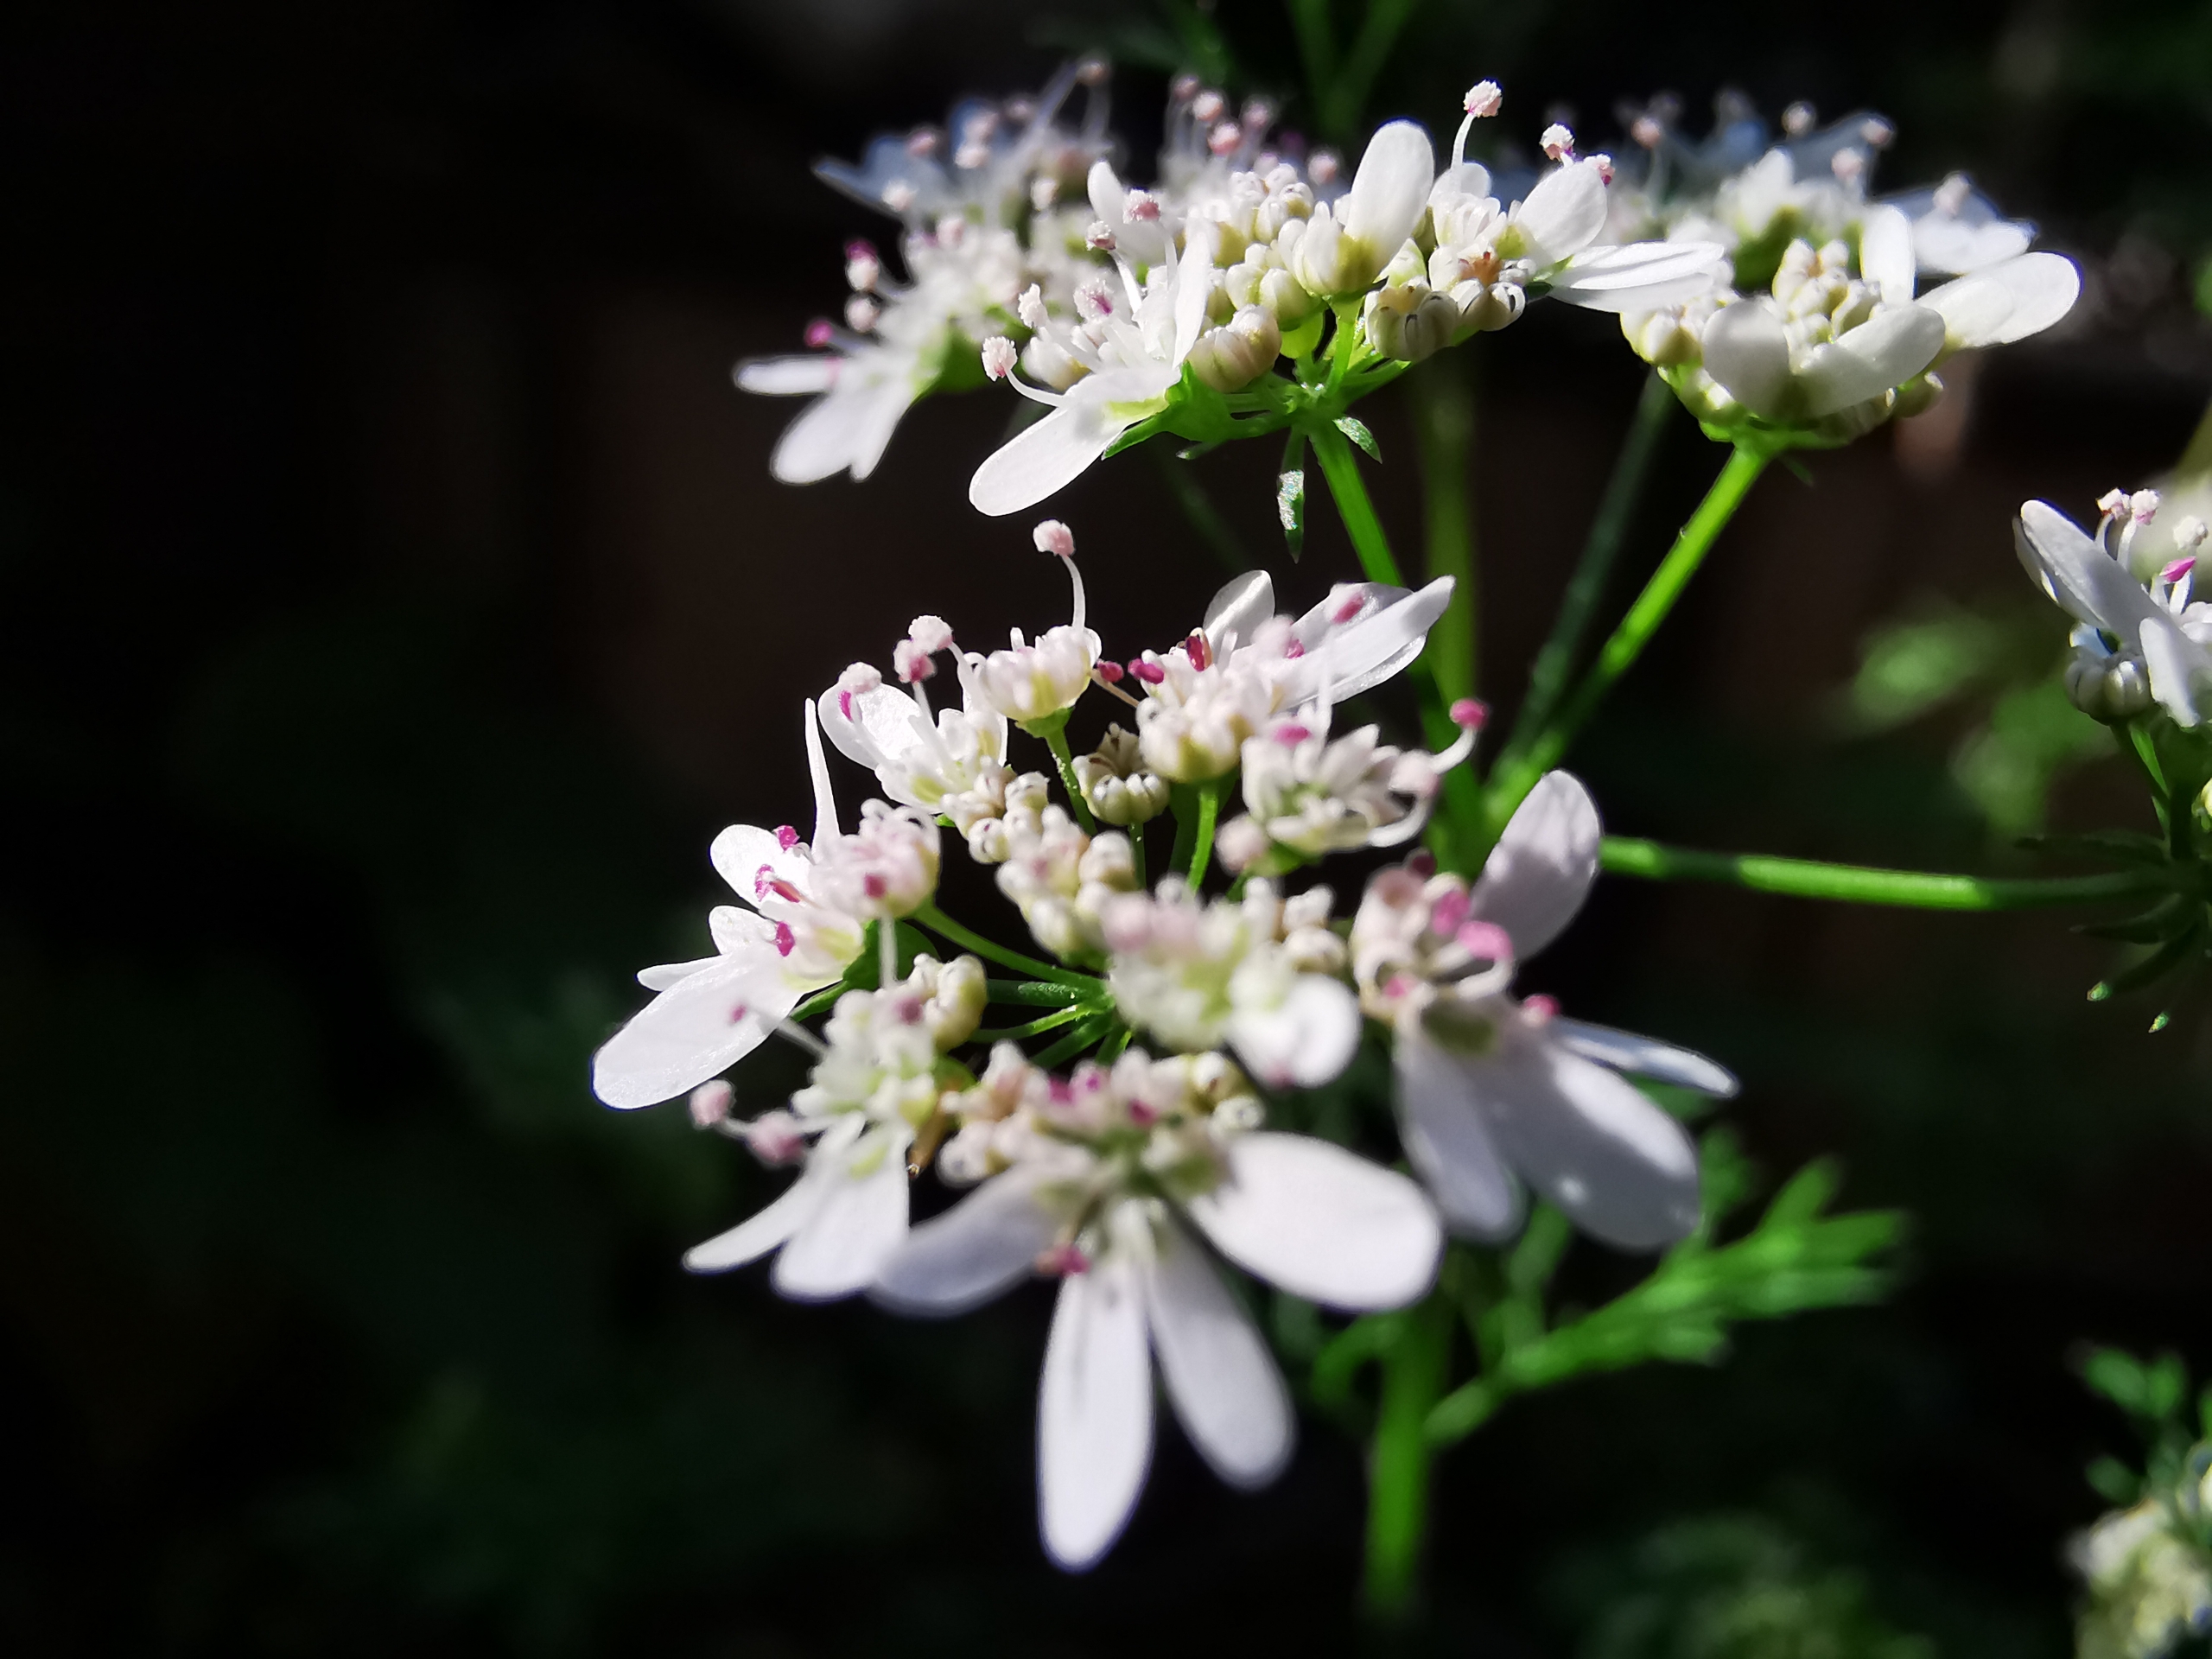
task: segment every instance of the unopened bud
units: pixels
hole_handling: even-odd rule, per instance
[[[1265,830],[1251,815],[1243,813],[1221,826],[1217,835],[1216,850],[1227,868],[1240,874],[1265,856],[1272,844]]]
[[[1422,283],[1379,288],[1370,295],[1363,312],[1363,327],[1370,346],[1383,356],[1418,363],[1448,344],[1462,324],[1460,308],[1447,296],[1436,293]]]
[[[688,1104],[690,1118],[696,1128],[709,1129],[728,1119],[734,1100],[734,1088],[728,1080],[717,1078],[701,1084],[690,1094]]]
[[[1232,392],[1251,384],[1272,366],[1281,352],[1281,336],[1279,324],[1272,312],[1255,305],[1238,309],[1225,325],[1205,331],[1193,346],[1188,361],[1193,372],[1202,382],[1217,391]]]

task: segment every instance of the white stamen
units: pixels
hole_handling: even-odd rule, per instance
[[[981,351],[982,365],[988,378],[995,381],[1006,378],[1012,374],[1018,361],[1018,351],[1011,340],[1004,336],[993,336],[983,342]]]
[[[1563,124],[1554,122],[1546,128],[1540,138],[1540,144],[1547,157],[1555,162],[1572,159],[1574,140],[1573,131]]]
[[[1947,216],[1955,217],[1962,211],[1971,195],[1971,184],[1963,173],[1952,173],[1933,193],[1933,205],[1936,211]]]
[[[1815,107],[1808,101],[1799,100],[1792,103],[1785,109],[1781,118],[1784,132],[1790,137],[1801,137],[1811,129],[1815,119]]]

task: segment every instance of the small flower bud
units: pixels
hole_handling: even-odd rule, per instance
[[[1007,826],[1001,818],[984,818],[973,823],[967,830],[965,839],[970,855],[976,862],[988,865],[1003,863],[1011,855],[1012,847]]]
[[[1249,306],[1235,313],[1225,325],[1207,330],[1193,346],[1188,361],[1199,379],[1218,391],[1234,391],[1249,385],[1271,367],[1281,352],[1281,327],[1273,314],[1261,307]]]
[[[1240,874],[1266,856],[1271,844],[1265,830],[1250,814],[1242,814],[1222,825],[1217,834],[1216,850],[1226,868]]]
[[[702,1130],[710,1128],[728,1119],[734,1100],[734,1088],[727,1079],[717,1078],[698,1085],[690,1094],[688,1103],[690,1118],[695,1127]]]

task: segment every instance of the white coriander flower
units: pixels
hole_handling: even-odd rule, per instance
[[[1327,914],[1328,892],[1318,888],[1290,918],[1307,931],[1300,950],[1287,942],[1284,906],[1267,880],[1253,880],[1241,900],[1201,901],[1180,880],[1168,878],[1152,894],[1129,893],[1106,901],[1102,918],[1116,1006],[1130,1024],[1179,1052],[1197,1052],[1225,1045],[1270,1086],[1314,1087],[1337,1077],[1356,1052],[1362,1027],[1358,1001],[1342,978],[1342,955],[1311,943],[1316,931],[1336,942],[1306,912]]]
[[[791,1097],[791,1111],[772,1113],[737,1129],[771,1164],[804,1159],[801,1176],[782,1196],[746,1222],[686,1253],[684,1265],[696,1273],[727,1271],[779,1251],[771,1280],[779,1293],[794,1300],[823,1301],[863,1290],[907,1233],[909,1154],[919,1135],[940,1133],[939,1098],[965,1074],[942,1069],[939,1056],[972,1035],[985,1002],[982,963],[969,957],[943,965],[925,955],[907,979],[882,992],[849,991],[837,1001],[807,1085]]]
[[[2179,726],[2194,727],[2200,720],[2199,696],[2212,682],[2212,605],[2192,601],[2194,549],[2205,540],[2202,520],[2178,527],[2174,546],[2187,543],[2190,550],[2145,577],[2133,569],[2130,556],[2137,530],[2157,512],[2156,494],[2114,491],[2101,503],[2106,512],[2093,537],[2044,502],[2024,503],[2015,525],[2015,548],[2031,580],[2081,625],[2073,632],[2077,656],[2067,670],[2066,686],[2077,706],[2103,720],[2119,720],[2143,711],[2155,700]]]
[[[1700,1217],[1696,1149],[1678,1122],[1618,1074],[1626,1071],[1719,1096],[1735,1092],[1735,1079],[1707,1058],[1643,1037],[1560,1018],[1548,998],[1517,1000],[1509,994],[1516,957],[1533,955],[1562,930],[1579,908],[1596,873],[1601,827],[1586,791],[1567,773],[1548,773],[1515,814],[1476,885],[1400,866],[1371,880],[1351,934],[1353,966],[1366,1012],[1394,1027],[1397,1103],[1406,1153],[1455,1231],[1483,1240],[1506,1237],[1521,1224],[1525,1180],[1592,1236],[1624,1249],[1654,1249],[1687,1235]]]
[[[1900,194],[1881,204],[1901,212],[1910,224],[1912,251],[1920,273],[1961,276],[2001,264],[2030,250],[2037,230],[2032,223],[2006,219],[1993,201],[1975,190],[1966,174],[1952,174],[1940,184]]]
[[[1394,121],[1376,130],[1363,152],[1349,194],[1339,201],[1316,206],[1288,245],[1287,267],[1305,290],[1324,299],[1356,295],[1368,289],[1412,234],[1420,221],[1435,175],[1433,150],[1427,130],[1411,121]]]
[[[1403,845],[1425,827],[1444,773],[1469,758],[1486,711],[1472,701],[1462,701],[1451,712],[1463,736],[1441,754],[1402,750],[1377,741],[1377,728],[1370,725],[1331,741],[1331,709],[1325,701],[1277,720],[1243,745],[1240,780],[1248,814],[1223,826],[1219,840],[1224,859],[1234,869],[1249,869],[1271,854],[1285,866],[1318,860],[1328,853]]]
[[[645,969],[638,978],[656,996],[596,1052],[593,1065],[593,1090],[611,1107],[636,1108],[677,1097],[721,1072],[760,1044],[805,995],[836,982],[865,943],[865,921],[823,888],[822,866],[842,842],[813,707],[804,713],[805,740],[817,810],[812,844],[801,842],[795,830],[732,826],[716,837],[709,855],[715,869],[749,908],[719,906],[709,919],[718,954],[709,958]]]
[[[1099,821],[1119,827],[1141,825],[1159,815],[1169,804],[1168,783],[1141,764],[1138,738],[1117,724],[1109,724],[1095,752],[1075,759],[1074,770],[1086,804]]]
[[[849,758],[872,770],[891,799],[949,817],[964,836],[980,822],[1001,816],[1012,773],[1005,760],[1008,719],[983,696],[972,671],[963,660],[959,668],[963,706],[931,714],[923,681],[929,676],[913,672],[908,690],[895,690],[864,664],[856,664],[817,701],[820,720],[832,743]],[[906,643],[909,669],[916,669],[933,653],[920,649],[939,637],[922,626],[937,619],[921,618]],[[932,650],[950,646],[949,629]]]
[[[1085,591],[1072,555],[1072,537],[1067,537],[1064,551],[1059,544],[1066,527],[1051,520],[1038,530],[1039,548],[1060,558],[1073,587],[1071,622],[1049,629],[1032,644],[1019,628],[1012,631],[1010,647],[987,654],[969,652],[963,658],[963,684],[971,684],[979,701],[999,714],[1030,728],[1064,715],[1088,688],[1103,646],[1097,634],[1087,626]]]
[[[1434,1278],[1443,1242],[1433,1211],[1414,1183],[1322,1141],[1257,1129],[1262,1109],[1236,1069],[1216,1054],[1157,1060],[1132,1050],[1108,1070],[1085,1063],[1070,1081],[1046,1077],[1002,1050],[984,1082],[961,1103],[997,1150],[983,1165],[999,1170],[954,1209],[915,1228],[880,1270],[874,1294],[901,1313],[945,1316],[974,1307],[1039,1269],[1062,1277],[1039,1396],[1039,1479],[1041,1532],[1047,1552],[1064,1569],[1083,1571],[1109,1550],[1132,1514],[1151,1460],[1154,1356],[1178,1421],[1222,1478],[1243,1488],[1267,1484],[1287,1465],[1296,1431],[1289,1395],[1265,1342],[1223,1282],[1200,1238],[1236,1265],[1297,1296],[1351,1312],[1402,1306],[1424,1294]]]
[[[843,912],[868,921],[888,922],[911,915],[933,896],[939,869],[939,829],[927,810],[872,800],[864,803],[857,832],[836,838],[822,854],[815,872],[817,886],[827,901]]]

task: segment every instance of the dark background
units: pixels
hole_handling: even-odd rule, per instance
[[[1316,1421],[1283,1484],[1254,1498],[1217,1485],[1171,1432],[1130,1536],[1089,1579],[1058,1576],[1034,1544],[1031,1448],[1041,1290],[948,1328],[778,1303],[757,1274],[690,1280],[677,1256],[773,1189],[736,1147],[695,1137],[675,1107],[618,1117],[588,1096],[587,1055],[638,1000],[636,966],[697,954],[715,830],[804,816],[798,700],[934,609],[972,637],[1059,619],[1065,592],[1020,525],[976,518],[963,483],[1008,415],[988,395],[926,404],[868,485],[774,486],[765,460],[791,407],[737,395],[727,372],[837,304],[841,240],[877,226],[808,178],[808,160],[1046,76],[1062,41],[1147,17],[956,1],[468,5],[15,9],[0,29],[0,820],[7,836],[0,917],[0,1644],[11,1653],[755,1654],[1335,1650],[1374,1643],[1353,1618],[1362,1480],[1357,1450]],[[1837,1152],[1849,1202],[1915,1217],[1907,1287],[1886,1306],[1751,1329],[1722,1369],[1639,1370],[1517,1404],[1442,1466],[1427,1621],[1397,1645],[1446,1653],[1891,1654],[2059,1655],[2069,1645],[2063,1540],[2098,1510],[2080,1466],[2126,1437],[2067,1369],[2083,1338],[2208,1352],[2210,1026],[2082,998],[2109,958],[2056,918],[1891,915],[1611,882],[1537,981],[1581,1012],[1708,1047],[1747,1080],[1727,1117],[1771,1177]],[[1673,86],[1700,115],[1719,85],[1897,118],[1892,186],[1964,166],[2089,268],[2089,295],[2068,330],[1999,355],[1928,438],[1872,440],[1765,480],[1688,604],[1577,755],[1618,829],[1712,844],[1958,868],[2023,868],[1951,779],[1969,711],[1875,740],[1842,738],[1832,714],[1870,627],[1936,594],[2031,609],[2005,519],[2032,493],[2074,511],[2172,465],[2212,390],[2212,342],[2186,302],[2202,243],[2212,10],[2187,4],[1684,10],[1622,3],[1455,7],[1418,10],[1373,108],[1448,128],[1466,82],[1497,74],[1524,138],[1554,102],[1605,134],[1614,99]],[[1484,690],[1510,706],[1592,510],[1639,379],[1606,319],[1547,310],[1444,360],[1477,391]],[[1185,628],[1221,575],[1141,452],[1099,468],[1065,497],[1109,650],[1124,655]],[[1648,567],[1719,460],[1685,419],[1671,428],[1625,563]],[[1267,454],[1223,454],[1198,468],[1247,544],[1274,562]],[[1277,10],[1225,0],[1254,86],[1294,95],[1296,67]],[[1413,433],[1386,397],[1377,492],[1408,546],[1416,531]],[[2146,813],[2111,766],[2062,790],[2060,822],[2138,825]],[[1132,65],[1116,84],[1123,129],[1148,156],[1164,75]],[[1351,567],[1327,524],[1283,585],[1300,606]],[[795,1079],[766,1054],[739,1079],[747,1110]],[[1587,1246],[1567,1285],[1618,1278]]]

